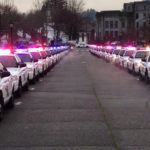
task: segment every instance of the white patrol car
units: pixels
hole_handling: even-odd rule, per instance
[[[32,55],[27,51],[29,50],[21,49],[17,49],[15,53],[22,61],[23,62],[27,65],[28,70],[29,74],[29,81],[33,83],[34,83],[36,82],[34,81],[39,79],[39,72],[38,63],[36,62],[32,59]]]
[[[13,108],[14,106],[14,90],[13,79],[11,75],[4,66],[0,63],[0,122],[3,118],[4,112],[4,105],[5,107],[6,103],[9,108]]]
[[[109,58],[110,62],[110,63],[114,63],[117,56],[118,54],[119,56],[120,50],[115,49]]]
[[[135,50],[126,50],[123,56],[123,57],[120,58],[120,66],[124,68],[127,68],[128,64],[128,63],[130,56],[132,56]]]
[[[128,63],[128,71],[134,73],[135,74],[139,74],[140,68],[139,70],[140,67],[142,58],[143,58],[150,54],[150,51],[146,50],[138,50],[134,52],[132,56],[130,56]]]
[[[143,79],[145,78],[146,82],[149,82],[150,80],[150,56],[149,55],[144,58],[142,58],[142,61],[140,67],[140,78]]]
[[[17,96],[20,97],[22,93],[22,89],[28,90],[28,86],[29,84],[28,80],[29,76],[28,74],[28,70],[25,63],[23,63],[19,57],[15,54],[13,54],[9,51],[11,50],[1,50],[0,53],[0,61],[7,69],[11,74],[13,77],[14,90]]]
[[[45,63],[45,61],[42,57],[41,52],[40,54],[39,50],[36,49],[38,48],[29,48],[28,50],[29,52],[32,56],[33,61],[38,63],[39,72],[40,76],[43,76],[47,67]]]
[[[53,60],[51,56],[51,53],[49,48],[46,48],[45,51],[47,56],[46,60],[47,58],[48,64],[48,70],[50,70],[52,66],[53,62]]]

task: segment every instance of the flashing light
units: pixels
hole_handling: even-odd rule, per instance
[[[106,49],[113,49],[113,47],[111,46],[106,46]]]
[[[136,50],[136,48],[132,46],[128,46],[127,49],[128,50]]]
[[[38,49],[40,52],[45,50],[44,49],[43,47],[39,47]]]
[[[0,49],[0,55],[7,55],[11,54],[11,50],[9,49]]]
[[[29,48],[29,50],[28,48],[29,52],[38,52],[38,49],[36,48]]]
[[[116,50],[121,50],[123,48],[120,46],[115,47],[118,49]]]
[[[28,52],[27,49],[16,49],[15,52],[20,53]]]
[[[146,50],[150,50],[150,47],[146,47]]]

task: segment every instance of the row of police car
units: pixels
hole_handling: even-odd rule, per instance
[[[69,52],[69,46],[60,46],[56,47],[56,46],[51,47],[47,47],[35,46],[36,47],[24,48],[16,48],[13,52],[9,49],[0,49],[0,122],[3,118],[4,114],[4,109],[7,105],[8,108],[13,108],[15,104],[14,103],[15,97],[21,97],[23,91],[27,91],[30,83],[34,84],[35,82],[39,80],[39,78],[44,76],[61,58]]]
[[[150,49],[149,47],[145,48],[139,48],[132,46],[128,46],[124,47],[120,46],[114,46],[108,45],[104,46],[90,45],[90,52],[95,55],[105,60],[110,63],[120,67],[121,68],[127,69],[129,72],[135,75],[139,75],[140,79],[146,81],[146,83],[149,83],[150,81]]]

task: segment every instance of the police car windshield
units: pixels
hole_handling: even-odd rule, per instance
[[[130,56],[128,57],[132,56],[132,55],[134,51],[132,50],[128,51],[127,50],[124,56]]]
[[[124,55],[125,51],[126,50],[121,50],[119,55],[122,56]]]
[[[0,56],[0,62],[6,67],[18,67],[17,62],[14,56]]]
[[[42,58],[45,59],[47,56],[45,51],[41,51]]]
[[[118,55],[120,51],[121,50],[114,50],[113,54],[114,54]]]
[[[46,51],[47,56],[50,57],[51,56],[51,52],[50,51]]]
[[[135,56],[135,58],[142,58],[146,57],[149,53],[149,51],[139,51],[141,52],[137,52]]]
[[[32,60],[29,54],[17,54],[22,61],[25,62],[32,62]]]
[[[38,52],[31,52],[31,54],[33,58],[33,60],[37,60],[41,59],[40,53]]]

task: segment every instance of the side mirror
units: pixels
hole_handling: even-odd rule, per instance
[[[146,62],[146,58],[142,58],[142,61],[145,62]]]
[[[20,68],[26,67],[26,64],[25,63],[21,63],[19,64]]]
[[[34,59],[33,62],[38,62],[38,59]]]
[[[8,77],[12,74],[9,73],[11,72],[5,71],[3,72],[2,72],[1,76],[2,78],[7,77]]]

